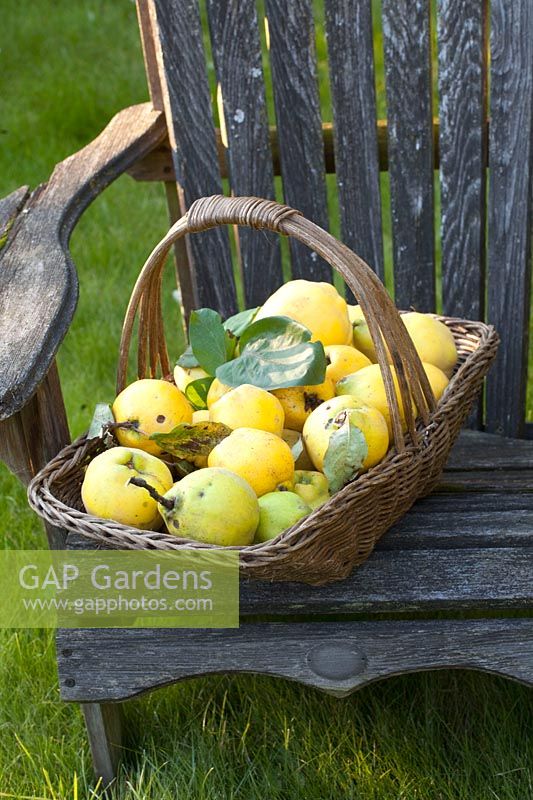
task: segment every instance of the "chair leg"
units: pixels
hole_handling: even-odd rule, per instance
[[[108,786],[116,779],[118,767],[122,754],[122,709],[120,704],[108,704],[86,703],[81,706],[85,719],[92,755],[96,779],[101,780],[104,787]]]
[[[8,467],[26,486],[35,473],[40,469],[70,441],[68,425],[56,364],[53,362],[45,378],[25,407],[12,417],[0,422],[0,459],[4,461]],[[64,549],[66,541],[67,532],[45,523],[50,549]]]

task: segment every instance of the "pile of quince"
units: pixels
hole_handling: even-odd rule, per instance
[[[216,312],[206,308],[192,313],[189,328],[190,345],[178,361],[172,379],[140,379],[127,386],[115,399],[107,423],[98,429],[111,446],[92,460],[83,479],[82,498],[88,513],[146,530],[165,529],[179,537],[217,545],[248,545],[270,540],[318,507],[350,481],[379,463],[387,454],[391,441],[391,421],[383,381],[368,327],[359,306],[348,306],[333,285],[295,279],[281,287],[260,308],[246,310],[223,322]],[[413,312],[401,316],[420,357],[437,401],[442,396],[458,359],[451,331],[431,316]]]

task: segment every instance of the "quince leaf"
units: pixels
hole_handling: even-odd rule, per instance
[[[214,375],[218,367],[233,357],[237,340],[231,331],[225,330],[220,315],[214,310],[207,308],[203,308],[191,312],[189,327],[189,336],[192,352],[198,363],[209,375]]]
[[[291,447],[291,451],[294,461],[296,462],[303,452],[303,443],[302,436],[299,436]]]
[[[326,360],[322,342],[310,342],[312,335],[308,328],[295,321],[283,316],[265,317],[249,325],[240,338],[240,353],[239,357],[218,367],[215,375],[222,383],[234,387],[247,383],[269,390],[293,386],[321,384],[325,379]]]
[[[252,322],[260,307],[249,309],[247,309],[236,314],[230,317],[223,322],[224,329],[232,333],[236,338],[240,337]]]
[[[354,477],[361,467],[368,453],[368,446],[364,435],[360,428],[351,423],[349,415],[345,412],[341,412],[344,416],[338,428],[331,435],[323,464],[323,470],[329,482],[330,490],[332,494],[340,490]]]
[[[150,436],[164,451],[182,459],[189,459],[195,456],[207,456],[215,446],[232,433],[232,429],[222,423],[206,422],[197,423],[181,423],[168,433],[155,433]]]
[[[185,396],[194,408],[196,410],[207,410],[207,396],[210,386],[214,379],[213,377],[203,377],[190,382],[185,388]]]
[[[97,403],[92,418],[87,435],[87,439],[97,438],[101,438],[105,435],[107,426],[114,423],[115,421],[111,408],[111,405],[107,403]]]
[[[189,369],[199,367],[199,363],[197,359],[193,354],[192,349],[189,345],[183,353],[181,354],[176,363],[180,366],[185,369]]]

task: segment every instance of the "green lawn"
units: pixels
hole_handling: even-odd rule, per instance
[[[531,747],[531,694],[527,689],[493,676],[451,671],[390,679],[339,701],[288,683],[265,678],[227,677],[192,681],[130,704],[127,723],[134,733],[117,798],[143,800],[174,798],[352,798],[363,800],[526,800],[533,797],[533,755]],[[90,140],[120,107],[147,99],[133,2],[121,0],[3,0],[0,36],[0,196],[26,182],[33,186],[46,178],[55,163]],[[94,402],[112,398],[118,337],[125,305],[138,268],[166,227],[166,210],[162,187],[138,184],[124,176],[84,215],[71,245],[80,272],[81,296],[74,324],[60,351],[59,363],[73,435],[86,428]],[[59,702],[52,632],[0,631],[0,798],[94,798],[90,759],[79,709]],[[0,531],[4,548],[45,547],[41,524],[26,505],[24,491],[4,467],[0,467]],[[181,334],[175,317],[176,346]]]

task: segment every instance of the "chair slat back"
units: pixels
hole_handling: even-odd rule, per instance
[[[495,325],[502,339],[502,347],[487,384],[486,424],[489,431],[511,435],[521,434],[523,424],[526,392],[531,273],[531,228],[533,149],[533,6],[531,0],[492,0],[491,15],[490,124],[489,157],[490,170],[488,208],[488,320]]]
[[[485,7],[479,0],[441,0],[438,22],[438,66],[440,134],[440,172],[442,239],[442,282],[443,312],[472,319],[481,319],[484,310],[485,198],[485,120],[486,116],[485,77],[486,66]]]
[[[342,240],[373,267],[380,278],[384,280],[384,266],[379,162],[377,138],[373,35],[371,7],[367,0],[329,0],[326,4],[326,29],[334,126],[336,169]]]
[[[434,213],[431,58],[429,28],[430,4],[425,0],[383,0],[382,7],[389,144],[389,170],[393,244],[395,296],[396,304],[403,308],[411,306],[426,310],[434,310],[435,304]]]
[[[393,274],[396,305],[428,312],[441,308],[449,315],[488,319],[496,325],[503,339],[499,359],[488,381],[484,422],[489,430],[519,436],[524,425],[530,274],[530,226],[532,174],[533,10],[530,0],[441,0],[435,8],[425,0],[380,0],[345,0],[206,0],[206,11],[200,0],[138,0],[141,10],[151,12],[159,72],[182,208],[200,196],[220,192],[277,197],[328,229],[328,201],[338,208],[341,238],[370,263],[380,277]],[[189,249],[198,303],[216,307],[226,315],[235,309],[236,297],[228,232],[220,229],[191,238]],[[279,244],[269,236],[242,230],[237,241],[242,267],[244,304],[257,306],[282,280]],[[291,277],[331,280],[330,267],[300,245],[290,241]],[[317,70],[316,17],[324,11],[330,86]],[[387,154],[379,158],[377,107],[386,101]],[[380,172],[386,163],[389,173],[390,223],[381,205]],[[320,93],[329,92],[333,122],[333,153],[329,152],[331,132],[321,110]],[[215,126],[217,102],[217,86],[226,133],[218,147]],[[376,80],[381,81],[380,39],[373,28],[382,30],[385,92],[376,98]],[[214,57],[211,90],[205,58],[210,45]],[[336,171],[336,196],[326,180],[326,168]],[[440,220],[435,225],[435,196],[440,186]],[[267,62],[272,83],[272,104],[263,68]],[[221,180],[221,158],[228,178],[228,186]],[[279,165],[282,191],[273,179]],[[487,145],[487,113],[490,117],[490,140]],[[490,94],[488,65],[490,15]]]
[[[215,71],[219,82],[219,97],[222,101],[222,112],[224,116],[231,187],[235,195],[274,198],[274,181],[263,73],[261,48],[255,3],[221,3],[217,0],[208,0],[207,6]],[[278,237],[270,233],[260,236],[248,228],[243,228],[239,233],[240,255],[246,304],[250,307],[259,306],[282,282],[281,255]]]
[[[156,43],[162,69],[162,87],[172,146],[175,171],[185,207],[189,207],[196,197],[221,193],[222,189],[210,92],[208,81],[200,15],[197,0],[181,0],[171,3],[166,0],[155,0],[154,6],[156,27],[158,39]],[[217,228],[190,238],[189,244],[195,277],[195,291],[199,305],[217,308],[224,315],[232,314],[236,309],[236,294],[228,234],[224,228]]]
[[[285,203],[300,211],[325,229],[329,228],[321,113],[317,79],[315,35],[312,0],[266,0],[266,14],[270,45],[270,58]],[[331,268],[307,248],[296,241],[290,241],[293,278],[306,278],[314,280],[331,280]]]

